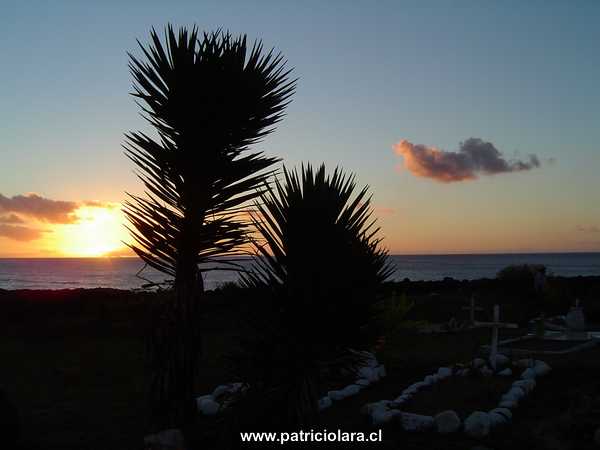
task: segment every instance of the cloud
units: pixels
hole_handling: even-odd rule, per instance
[[[577,231],[585,233],[598,233],[600,232],[600,228],[597,226],[593,225],[587,226],[581,225],[577,225]]]
[[[23,226],[14,225],[0,224],[0,237],[5,237],[9,239],[26,242],[31,241],[38,239],[42,236],[43,232],[42,230],[34,229]]]
[[[0,224],[17,224],[24,223],[23,219],[22,219],[18,216],[14,214],[8,214],[10,215],[0,216]]]
[[[0,213],[16,213],[28,216],[41,221],[60,224],[74,223],[77,219],[73,213],[79,206],[77,202],[50,200],[33,193],[25,195],[17,195],[10,198],[0,194]]]
[[[491,175],[530,170],[541,166],[539,158],[532,154],[526,161],[516,160],[506,160],[498,149],[491,143],[478,138],[470,138],[460,144],[458,151],[446,151],[433,147],[412,143],[403,139],[394,146],[395,153],[403,157],[405,168],[415,175],[446,183],[478,179],[479,175]]]

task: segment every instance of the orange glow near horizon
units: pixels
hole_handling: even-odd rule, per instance
[[[120,252],[126,248],[122,241],[128,242],[130,238],[128,233],[124,226],[125,218],[118,203],[100,207],[83,206],[74,211],[78,219],[76,223],[57,226],[48,242],[49,252],[55,253],[59,256],[78,257],[92,257],[109,256]]]

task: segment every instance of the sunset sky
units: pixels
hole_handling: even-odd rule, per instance
[[[161,29],[168,21],[177,26],[197,24],[201,30],[225,29],[260,39],[284,53],[300,82],[285,120],[258,148],[282,158],[289,167],[304,161],[339,166],[356,173],[359,184],[370,184],[386,245],[392,253],[442,253],[600,251],[600,51],[600,2],[509,1],[341,2],[117,1],[89,2],[71,1],[41,2],[3,1],[0,16],[0,124],[0,257],[39,256],[93,256],[124,253],[121,241],[127,239],[119,204],[127,192],[140,192],[140,186],[121,148],[125,131],[148,130],[133,100],[126,51],[138,54],[136,38],[147,43],[151,26]]]

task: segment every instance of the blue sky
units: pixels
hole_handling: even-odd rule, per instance
[[[262,39],[267,47],[274,46],[284,54],[300,79],[294,100],[278,130],[260,146],[268,153],[280,155],[289,166],[304,161],[340,165],[357,174],[359,183],[371,185],[388,246],[395,252],[410,253],[578,250],[600,250],[600,209],[598,205],[600,154],[600,100],[599,3],[591,1],[565,2],[540,1],[374,2],[212,2],[206,1],[138,2],[110,1],[3,2],[0,18],[0,51],[4,59],[0,73],[0,153],[0,193],[8,197],[33,192],[50,199],[75,201],[94,200],[119,202],[126,191],[140,190],[120,147],[126,131],[146,128],[130,95],[131,79],[127,67],[127,51],[136,51],[136,37],[146,43],[151,25],[161,29],[167,22],[210,30],[218,27]],[[399,168],[404,161],[391,147],[402,139],[451,152],[470,136],[489,141],[509,159],[536,154],[542,167],[516,173],[502,173],[469,181],[441,183]]]

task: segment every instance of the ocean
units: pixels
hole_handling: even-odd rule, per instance
[[[0,289],[42,289],[95,288],[99,287],[123,289],[138,289],[149,280],[153,282],[165,281],[165,275],[147,267],[141,274],[144,280],[136,275],[145,266],[138,258],[41,258],[39,259],[0,259]],[[404,255],[391,255],[390,260],[396,270],[392,278],[399,281],[408,278],[412,280],[439,280],[450,277],[460,280],[467,279],[492,278],[504,267],[511,264],[544,264],[553,275],[567,276],[590,275],[600,276],[600,253],[547,253],[541,254]],[[212,289],[223,283],[236,281],[238,276],[235,272],[225,271],[214,271],[206,274],[205,283],[207,289]],[[247,261],[243,264],[248,267],[251,263]]]

